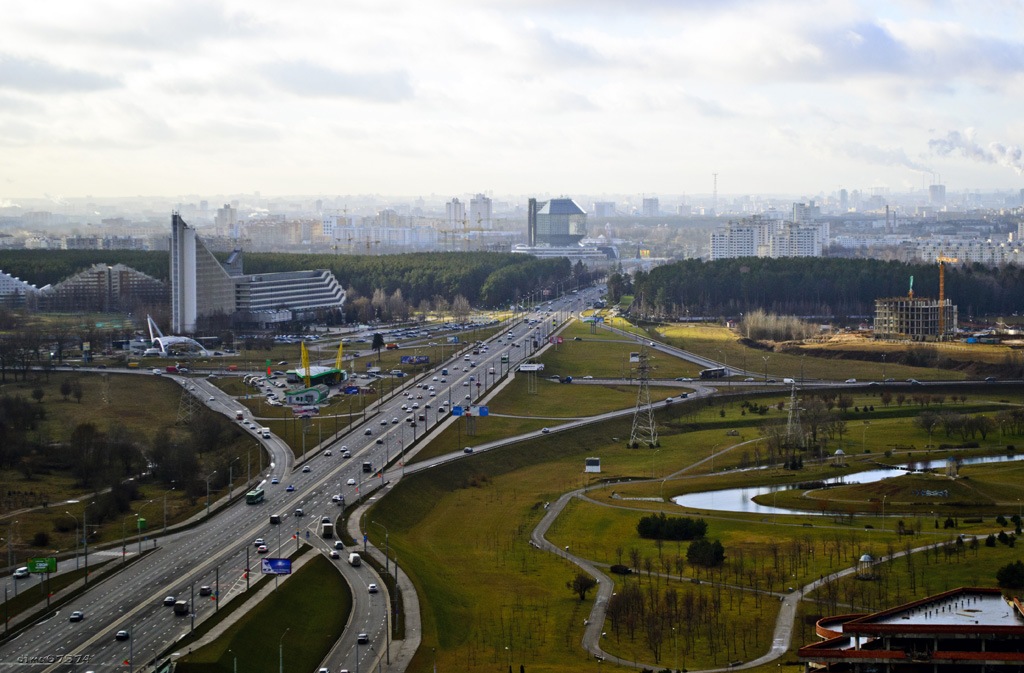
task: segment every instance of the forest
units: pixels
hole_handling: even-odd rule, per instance
[[[846,258],[739,258],[714,261],[684,260],[652,269],[649,273],[639,272],[631,279],[615,273],[609,280],[609,299],[615,303],[623,293],[635,296],[634,311],[648,317],[669,318],[728,315],[733,316],[759,309],[775,313],[809,316],[864,316],[873,314],[875,299],[907,295],[912,277],[915,297],[938,297],[939,274],[938,265]],[[945,296],[958,306],[961,321],[976,315],[1009,315],[1024,306],[1024,267],[1008,266],[993,268],[978,264],[964,266],[948,265],[945,274]]]

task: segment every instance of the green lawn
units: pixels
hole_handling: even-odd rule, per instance
[[[275,591],[250,609],[221,636],[211,643],[177,660],[177,672],[182,673],[231,673],[236,655],[239,671],[264,671],[273,669],[279,657],[279,644],[283,645],[283,656],[289,670],[315,671],[340,635],[352,608],[352,597],[347,585],[332,561],[318,552]]]

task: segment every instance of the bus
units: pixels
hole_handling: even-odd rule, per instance
[[[246,493],[246,504],[257,504],[263,501],[265,496],[265,491],[261,488],[257,488]]]
[[[725,378],[728,374],[726,367],[720,367],[716,368],[711,368],[700,371],[700,378],[704,379]]]

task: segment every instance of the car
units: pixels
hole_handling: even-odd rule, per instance
[[[345,459],[351,458],[351,454],[348,450],[344,450],[343,455],[342,453],[342,458]]]
[[[392,424],[397,424],[399,423],[399,419],[397,417],[393,417],[391,421]]]
[[[211,396],[208,397],[208,401],[210,402],[214,402],[215,401],[215,397],[211,395]]]
[[[265,544],[265,540],[262,538],[257,538],[254,542],[254,546],[260,546]]]
[[[474,451],[473,447],[468,446],[463,449],[463,453],[470,454],[474,452]]]
[[[884,383],[894,383],[894,378],[885,378],[884,381]]]
[[[388,425],[388,423],[387,419],[381,419],[380,424],[380,425],[384,426]]]
[[[331,549],[329,553],[329,557],[332,559],[340,559],[340,553],[336,550]]]
[[[746,377],[744,380],[744,382],[753,382],[756,380],[752,377]]]
[[[471,400],[471,396],[470,394],[466,394],[464,399],[469,400]]]
[[[163,605],[166,606],[172,606],[174,605],[176,601],[176,597],[174,596],[168,596],[163,599]]]
[[[468,387],[470,385],[469,381],[464,381],[463,383],[463,387]]]
[[[368,593],[369,593],[373,594],[378,593],[379,590],[377,584],[371,582],[368,586]]]
[[[364,431],[364,435],[367,436],[373,435],[372,434],[372,429],[368,428]]]
[[[279,366],[284,366],[288,364],[288,362],[284,360],[277,362],[278,367]]]
[[[208,585],[202,585],[199,589],[199,596],[211,596],[213,593],[213,588]]]
[[[582,378],[585,380],[590,380],[594,378],[592,375],[587,375]]]
[[[301,471],[304,473],[308,473],[311,471],[311,467],[308,465],[304,465]]]
[[[439,377],[437,376],[433,376],[431,380],[437,382],[439,379]]]
[[[343,502],[343,498],[339,495],[337,494],[332,496],[332,502],[336,504],[339,504]]]
[[[289,492],[293,492],[295,491],[295,487],[293,484],[289,484],[286,488],[286,491]]]
[[[921,383],[917,380],[913,378],[909,378],[905,381],[910,384],[913,385],[921,385]]]
[[[119,641],[126,641],[130,639],[130,632],[126,630],[118,630],[115,635],[115,639]]]
[[[324,453],[325,456],[328,457],[332,456],[332,451],[329,449],[327,449]]]
[[[984,379],[987,382],[994,382],[997,380],[996,377],[992,376],[989,376]]]
[[[71,613],[69,617],[69,622],[78,622],[84,620],[84,612],[76,610]]]
[[[379,445],[383,445],[384,444],[384,440],[381,438],[379,438],[374,442]]]
[[[369,636],[366,632],[362,632],[357,635],[357,644],[369,644]]]
[[[258,554],[263,554],[268,553],[269,550],[267,545],[263,544],[265,545],[259,545],[256,550]]]
[[[347,485],[352,486],[356,485],[356,481],[355,478],[349,478],[346,483]]]
[[[858,379],[854,378],[850,378],[845,380],[845,383],[850,384],[856,383]]]
[[[272,485],[276,485],[280,483],[278,478],[276,477],[275,477],[271,479],[271,483]]]
[[[344,543],[340,540],[336,540],[334,543],[334,548],[338,550],[343,550],[344,548]]]
[[[13,576],[15,579],[19,579],[28,578],[30,574],[28,567],[19,567],[14,571]]]
[[[300,508],[296,508],[294,511],[294,516],[297,517],[303,517],[304,515],[304,509]]]
[[[550,429],[546,427],[545,427],[540,431],[544,434],[546,434],[550,433]]]

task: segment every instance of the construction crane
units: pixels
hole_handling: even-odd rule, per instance
[[[939,255],[936,259],[939,265],[939,338],[944,340],[945,334],[945,312],[944,301],[945,297],[944,286],[944,271],[946,263],[958,263],[958,258]]]

